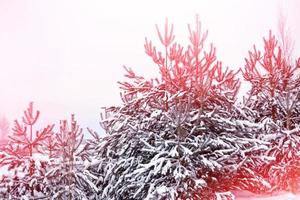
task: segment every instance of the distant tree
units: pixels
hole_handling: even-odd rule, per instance
[[[9,122],[5,116],[4,115],[1,119],[0,117],[0,134],[1,140],[6,139],[7,139],[8,136],[10,131],[9,128]]]
[[[285,15],[284,15],[281,10],[278,17],[278,25],[277,23],[278,30],[278,36],[279,40],[278,40],[280,48],[282,49],[282,52],[283,56],[288,64],[292,64],[293,60],[294,41],[292,38],[290,29],[288,28],[287,24],[287,20]]]
[[[159,38],[163,46],[164,52],[158,51],[147,38],[145,44],[146,52],[158,66],[161,75],[160,79],[147,80],[143,77],[137,75],[130,69],[125,67],[127,80],[119,83],[122,90],[121,96],[123,104],[119,106],[106,107],[102,117],[101,124],[108,135],[101,139],[94,149],[93,163],[89,167],[91,179],[96,177],[95,183],[98,187],[100,199],[208,199],[221,198],[221,193],[216,193],[235,187],[230,183],[256,185],[267,187],[263,180],[258,178],[250,168],[246,168],[249,164],[261,159],[255,153],[266,148],[262,141],[252,138],[248,131],[259,131],[259,127],[255,127],[243,120],[236,120],[234,113],[238,112],[234,104],[240,83],[235,76],[236,72],[223,67],[221,62],[216,61],[215,48],[211,44],[208,51],[204,51],[204,42],[207,36],[207,31],[203,32],[199,21],[197,17],[195,27],[188,25],[190,43],[186,49],[174,41],[173,26],[166,21],[163,34],[156,26]],[[239,172],[247,174],[243,177],[238,177]],[[229,193],[222,193],[224,197],[231,197]],[[235,182],[231,180],[236,178],[240,180]]]

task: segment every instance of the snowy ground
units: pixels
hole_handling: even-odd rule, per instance
[[[300,194],[295,194],[297,195],[290,193],[280,193],[269,196],[266,196],[253,194],[249,192],[239,192],[237,193],[236,194],[236,200],[300,200]]]

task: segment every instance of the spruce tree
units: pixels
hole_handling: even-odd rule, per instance
[[[10,140],[9,143],[2,154],[0,161],[2,169],[8,171],[6,175],[2,176],[0,184],[1,189],[0,194],[0,198],[7,199],[23,199],[44,196],[47,185],[43,182],[47,169],[49,165],[48,158],[39,154],[38,150],[46,139],[52,134],[53,125],[49,125],[42,129],[35,131],[34,126],[39,118],[40,111],[34,111],[32,101],[24,112],[24,116],[22,118],[22,123],[15,119],[15,124],[13,128],[13,133],[9,136]]]
[[[40,111],[36,111],[36,113],[33,109],[33,102],[30,102],[28,107],[25,112],[24,110],[24,115],[22,118],[22,124],[17,120],[14,121],[13,134],[9,136],[9,137],[11,141],[9,145],[10,148],[6,149],[9,151],[19,157],[28,156],[32,157],[35,150],[37,152],[39,147],[45,139],[46,139],[51,135],[54,125],[49,125],[42,129],[43,130],[38,130],[34,131],[34,126],[36,123],[39,117]]]
[[[233,188],[241,188],[251,185],[257,185],[268,188],[268,184],[254,173],[249,166],[261,159],[254,153],[266,149],[266,145],[261,141],[252,137],[249,131],[259,131],[259,127],[238,119],[235,115],[238,110],[235,105],[236,96],[238,91],[240,82],[236,77],[236,72],[223,67],[222,63],[216,59],[216,48],[211,44],[208,51],[204,51],[207,31],[202,32],[201,25],[197,16],[195,26],[188,25],[190,44],[185,48],[174,40],[173,27],[166,21],[163,34],[156,25],[158,35],[163,48],[162,53],[147,38],[145,42],[145,51],[158,67],[161,77],[148,80],[141,76],[136,75],[132,69],[125,67],[127,81],[120,82],[122,105],[106,107],[102,115],[101,125],[107,133],[94,148],[94,162],[89,166],[89,170],[95,183],[99,189],[98,198],[103,199],[210,199],[232,196],[227,193],[220,193]],[[242,175],[246,172],[246,177]]]
[[[269,148],[265,155],[273,158],[273,161],[259,169],[261,174],[268,179],[272,186],[271,191],[278,190],[291,190],[295,191],[299,187],[300,167],[300,159],[299,155],[300,145],[299,119],[300,109],[300,88],[300,79],[299,75],[300,59],[293,63],[290,62],[290,54],[286,54],[287,49],[282,49],[274,35],[270,32],[268,38],[264,38],[264,47],[263,51],[257,50],[255,46],[253,50],[249,52],[249,56],[245,59],[246,63],[243,73],[244,79],[251,84],[251,89],[243,105],[248,109],[248,116],[251,116],[256,122],[266,126],[268,131],[263,134],[256,135],[259,138],[270,143]]]
[[[58,134],[57,132],[54,139],[56,146],[55,151],[51,152],[53,156],[53,159],[51,159],[51,165],[45,175],[45,181],[48,185],[47,190],[48,195],[55,199],[94,199],[93,194],[97,193],[97,188],[87,176],[90,173],[86,170],[85,163],[87,156],[86,151],[86,147],[83,143],[83,138],[84,136],[83,131],[76,120],[74,115],[71,115],[71,119],[69,123],[67,120],[60,120],[60,128]],[[87,164],[89,163],[87,160]]]

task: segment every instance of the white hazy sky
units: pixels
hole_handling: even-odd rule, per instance
[[[244,66],[244,58],[253,44],[262,45],[262,36],[267,36],[269,28],[275,31],[280,7],[287,18],[292,35],[296,42],[294,51],[295,55],[300,55],[299,44],[296,37],[300,35],[299,16],[300,3],[296,0],[247,0],[242,1],[238,0],[196,0],[176,1],[172,0],[132,1],[66,1],[62,0],[40,1],[30,1],[0,0],[0,101],[0,114],[5,115],[11,120],[20,117],[30,101],[34,101],[36,106],[41,110],[42,121],[54,122],[69,117],[69,113],[75,113],[83,127],[89,126],[98,130],[99,114],[102,106],[119,104],[119,90],[116,82],[123,78],[123,65],[131,67],[139,73],[150,77],[158,74],[157,68],[146,55],[143,48],[145,35],[159,45],[154,24],[162,25],[166,17],[174,24],[176,36],[179,41],[187,41],[187,23],[193,23],[195,14],[199,14],[203,27],[209,30],[208,42],[213,42],[217,49],[217,57],[232,68],[238,68]]]

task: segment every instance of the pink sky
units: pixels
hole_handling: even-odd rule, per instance
[[[209,30],[208,42],[213,42],[217,48],[217,54],[219,59],[232,68],[242,67],[245,56],[254,43],[262,45],[262,37],[267,35],[270,28],[276,32],[277,19],[280,6],[286,16],[294,38],[300,35],[300,29],[298,25],[300,20],[299,13],[300,3],[296,0],[282,1],[278,0],[218,1],[206,0],[182,1],[160,0],[148,1],[37,1],[26,1],[2,0],[0,4],[0,89],[1,93],[0,104],[0,114],[5,115],[10,119],[19,118],[30,101],[34,101],[36,106],[41,110],[42,121],[56,122],[60,119],[68,117],[70,113],[74,112],[83,126],[98,128],[99,114],[102,106],[119,103],[119,91],[116,82],[122,78],[123,72],[122,65],[130,66],[139,73],[150,77],[157,74],[157,68],[144,53],[143,45],[145,36],[154,40],[158,44],[154,24],[162,25],[166,16],[175,26],[175,32],[179,41],[187,41],[187,23],[193,22],[194,16],[198,12],[204,28]],[[294,53],[300,55],[299,41],[296,41]]]

